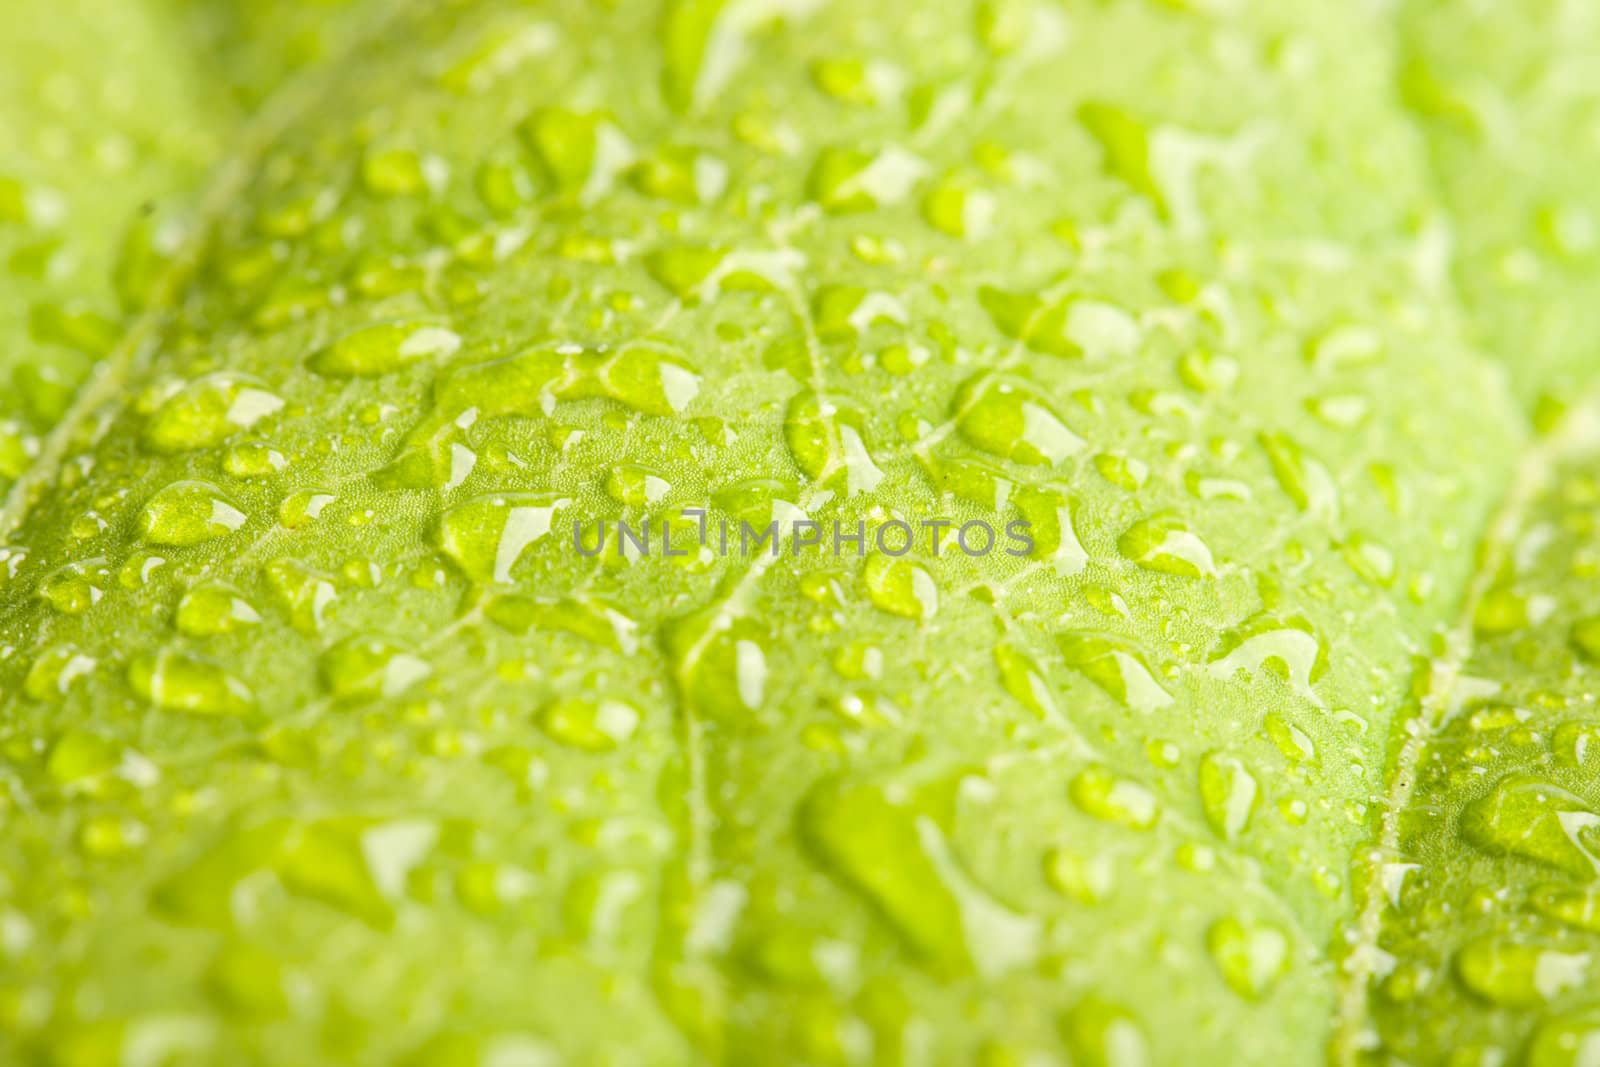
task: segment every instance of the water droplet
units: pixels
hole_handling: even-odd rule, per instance
[[[383,637],[356,635],[335,643],[324,652],[319,661],[320,674],[332,697],[340,703],[353,704],[398,696],[432,673],[430,664]]]
[[[1045,879],[1056,891],[1083,904],[1093,905],[1106,900],[1112,893],[1114,881],[1113,863],[1110,856],[1099,854],[1087,855],[1069,848],[1054,848],[1045,855],[1043,867]]]
[[[1393,584],[1397,571],[1394,555],[1387,547],[1367,535],[1357,532],[1349,537],[1343,546],[1344,558],[1354,571],[1365,579],[1385,588]]]
[[[747,721],[751,712],[758,710],[763,703],[768,672],[765,631],[753,620],[731,616],[713,608],[669,622],[662,634],[682,696],[697,710],[730,722]]]
[[[1600,723],[1581,721],[1569,721],[1558,726],[1551,736],[1550,750],[1558,765],[1574,768],[1584,767],[1591,759],[1600,754]]]
[[[937,230],[954,238],[981,237],[989,232],[998,204],[993,195],[973,185],[971,181],[956,174],[949,174],[939,180],[923,197],[921,206],[923,219]]]
[[[721,248],[679,244],[653,250],[642,256],[641,263],[649,275],[682,302],[692,304],[712,294],[707,291],[707,284],[727,255],[727,250]]]
[[[663,145],[631,167],[628,174],[631,184],[642,194],[687,205],[715,200],[726,189],[728,174],[727,165],[702,149],[681,145]]]
[[[927,456],[924,460],[928,474],[940,491],[993,512],[1001,512],[1011,498],[1016,485],[997,465],[980,459],[950,458]]]
[[[301,633],[312,634],[319,633],[326,618],[327,611],[337,597],[337,589],[332,577],[295,560],[286,558],[272,561],[264,566],[262,572],[267,584],[280,608],[286,612],[293,627]]]
[[[1009,643],[1003,642],[995,646],[995,658],[1003,686],[1007,692],[1040,718],[1055,718],[1059,715],[1049,686],[1036,663],[1022,651]]]
[[[1133,646],[1119,638],[1108,635],[1085,633],[1069,633],[1058,637],[1058,646],[1066,663],[1083,674],[1123,705],[1143,713],[1172,704],[1172,698],[1157,682],[1144,658]]]
[[[1073,1067],[1149,1067],[1153,1063],[1146,1038],[1135,1016],[1125,1008],[1092,995],[1078,1002],[1064,1015],[1061,1025],[1062,1036],[1071,1054]]]
[[[63,785],[83,786],[114,771],[122,760],[121,747],[105,737],[77,730],[69,730],[54,743],[46,763],[46,770],[52,780]]]
[[[1512,774],[1500,779],[1489,793],[1469,804],[1463,813],[1459,830],[1466,841],[1492,855],[1514,855],[1560,870],[1586,881],[1595,878],[1597,866],[1588,846],[1600,819],[1579,797],[1550,783],[1525,775]]]
[[[279,509],[279,520],[281,525],[288,529],[296,529],[304,527],[317,520],[324,509],[337,498],[332,492],[316,489],[302,489],[292,493],[281,502]]]
[[[571,504],[569,499],[551,494],[518,493],[480,496],[446,511],[439,522],[438,541],[440,548],[471,581],[481,584],[507,584],[511,582],[513,569],[530,546],[547,537],[554,527],[556,514]]]
[[[1248,825],[1259,801],[1259,782],[1237,757],[1212,751],[1202,757],[1199,770],[1199,785],[1202,808],[1208,823],[1219,836],[1231,841],[1238,837]]]
[[[190,546],[225,536],[240,528],[248,517],[231,504],[217,487],[202,481],[179,481],[161,490],[147,501],[139,517],[140,533],[146,541],[156,544],[176,546]]]
[[[1227,917],[1216,922],[1207,931],[1207,948],[1228,986],[1240,996],[1253,1000],[1261,999],[1275,983],[1284,970],[1288,960],[1288,940],[1284,933],[1274,926]]]
[[[465,367],[449,375],[435,391],[440,407],[452,415],[474,409],[484,417],[514,414],[533,416],[549,415],[556,401],[606,397],[649,414],[666,415],[680,413],[698,393],[700,377],[674,347],[641,340],[614,349],[585,349],[577,345],[555,344],[537,346],[517,355]]]
[[[641,715],[635,707],[625,701],[613,699],[598,700],[575,697],[555,701],[544,708],[539,717],[539,725],[547,735],[562,743],[585,751],[600,752],[612,750],[624,743],[633,735],[641,720]]]
[[[872,156],[859,150],[829,147],[819,154],[807,182],[808,195],[830,213],[864,212],[878,206],[871,194],[861,187],[860,177],[872,161]]]
[[[1314,368],[1321,371],[1333,371],[1378,361],[1383,355],[1383,339],[1377,331],[1367,326],[1345,324],[1328,330],[1307,344],[1306,357]]]
[[[1275,713],[1270,713],[1265,717],[1264,726],[1268,736],[1283,755],[1293,763],[1315,763],[1317,759],[1315,746],[1310,737],[1285,718]]]
[[[1540,913],[1574,928],[1600,933],[1600,891],[1592,888],[1573,889],[1547,885],[1536,888],[1530,895],[1530,902],[1534,909]]]
[[[1174,516],[1162,516],[1138,522],[1126,530],[1118,539],[1118,548],[1123,556],[1147,570],[1191,578],[1216,576],[1216,569],[1209,547],[1184,521]]]
[[[1285,683],[1309,703],[1321,708],[1322,702],[1312,687],[1327,670],[1327,651],[1308,623],[1296,618],[1282,619],[1272,615],[1263,615],[1240,628],[1224,635],[1207,666],[1208,673],[1221,680],[1230,680],[1238,670],[1255,676],[1275,678]]]
[[[1160,805],[1154,793],[1134,780],[1122,777],[1103,767],[1091,767],[1080,772],[1069,785],[1069,795],[1076,806],[1086,814],[1105,822],[1136,830],[1148,830],[1156,824],[1160,811]]]
[[[600,112],[580,112],[564,108],[546,107],[538,109],[518,126],[518,132],[538,163],[547,181],[563,194],[576,196],[585,203],[607,191],[616,174],[632,161],[633,151],[622,132]]]
[[[268,476],[286,468],[288,464],[285,455],[263,442],[252,441],[239,443],[230,447],[224,456],[224,469],[231,475],[241,478],[254,478]]]
[[[1003,334],[1040,353],[1066,358],[1127,356],[1136,350],[1141,340],[1141,331],[1135,319],[1120,307],[1079,294],[1051,301],[1035,294],[1010,292],[984,286],[979,291],[979,301]]]
[[[907,560],[898,560],[886,555],[875,553],[868,557],[863,569],[863,577],[869,600],[877,607],[892,614],[921,621],[929,620],[938,610],[938,589],[932,576],[923,568]]]
[[[40,581],[39,594],[56,611],[66,615],[80,615],[99,602],[111,584],[112,576],[110,567],[106,560],[98,558],[73,562],[58,568]]]
[[[1280,433],[1262,433],[1259,440],[1267,455],[1279,485],[1300,510],[1331,520],[1339,518],[1340,506],[1337,485],[1328,469],[1293,440]]]
[[[1137,492],[1142,489],[1148,480],[1150,471],[1148,465],[1137,458],[1117,453],[1097,453],[1092,460],[1095,469],[1108,483],[1130,492]]]
[[[323,902],[382,931],[391,928],[394,917],[391,899],[402,890],[407,873],[429,853],[437,837],[438,828],[430,822],[410,821],[374,825],[358,819],[331,819],[297,825],[285,833],[272,867],[287,889],[296,894]]]
[[[490,598],[485,605],[485,614],[494,622],[517,634],[525,633],[532,628],[559,630],[574,634],[605,648],[632,654],[638,647],[638,623],[607,602],[593,597],[575,597],[552,600],[513,594],[502,594]]]
[[[307,366],[314,372],[329,377],[371,377],[390,374],[420,360],[447,359],[461,347],[461,336],[436,322],[398,321],[368,326],[352,331],[308,357]]]
[[[673,348],[650,342],[635,342],[621,347],[612,354],[599,354],[594,368],[571,387],[571,395],[575,398],[590,396],[606,397],[648,414],[665,415],[681,413],[699,392],[700,377]]]
[[[1015,503],[1019,514],[1028,524],[1028,535],[1033,543],[1030,558],[1050,561],[1057,572],[1068,577],[1081,573],[1089,560],[1076,532],[1074,514],[1077,505],[1066,492],[1048,488],[1028,487],[1017,492]]]
[[[1515,1008],[1538,1007],[1583,984],[1588,976],[1591,958],[1587,953],[1568,953],[1543,945],[1486,935],[1472,939],[1458,951],[1455,962],[1457,975],[1470,991],[1494,1003]]]
[[[37,655],[23,682],[23,692],[31,700],[56,702],[63,698],[74,684],[91,676],[98,662],[71,644],[58,644],[48,648]]]
[[[872,460],[865,443],[864,418],[857,410],[838,406],[833,400],[807,390],[794,397],[788,406],[783,428],[785,441],[794,460],[807,477],[821,485],[842,474],[849,495],[871,491],[881,483],[884,475]]]
[[[1166,198],[1153,172],[1151,164],[1151,137],[1147,126],[1119,107],[1100,101],[1090,101],[1079,107],[1078,116],[1085,129],[1100,146],[1105,171],[1148,199],[1163,216],[1168,212]]]
[[[176,650],[166,649],[137,657],[130,664],[128,671],[129,684],[141,698],[162,709],[209,716],[236,716],[248,713],[255,705],[255,697],[242,682],[232,676],[218,663]]]
[[[442,186],[448,175],[448,168],[443,160],[433,156],[425,156],[411,148],[402,146],[380,147],[374,146],[365,151],[360,166],[360,177],[366,190],[378,196],[411,196],[424,193]]]
[[[194,637],[206,637],[233,632],[254,625],[260,621],[260,617],[251,604],[235,588],[219,582],[202,582],[189,589],[180,600],[175,617],[175,625],[180,633]]]
[[[875,784],[825,780],[808,793],[799,812],[799,829],[803,842],[823,866],[871,903],[931,971],[943,976],[975,972],[990,978],[1031,962],[1038,952],[1039,920],[1010,911],[980,888],[952,854],[946,831],[953,814],[957,783],[946,780],[894,789]]]
[[[665,497],[672,489],[670,482],[657,471],[647,466],[636,464],[620,464],[613,468],[606,481],[606,491],[611,498],[627,506],[641,508],[656,503]]]
[[[225,372],[199,378],[185,384],[165,398],[151,415],[144,428],[143,442],[154,451],[169,454],[219,445],[235,434],[248,429],[282,409],[284,401],[253,379]]]
[[[991,454],[1025,464],[1053,465],[1082,450],[1084,443],[1050,408],[1032,387],[1018,380],[980,373],[960,386],[953,403],[958,427],[964,436],[976,446]]]

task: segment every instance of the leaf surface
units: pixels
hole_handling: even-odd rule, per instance
[[[1373,905],[1373,841],[1418,865],[1399,889],[1439,886],[1460,869],[1419,821],[1469,809],[1473,849],[1494,848],[1542,787],[1511,787],[1498,807],[1445,776],[1400,788],[1431,728],[1458,729],[1446,677],[1477,655],[1459,623],[1527,586],[1526,625],[1544,625],[1544,567],[1582,554],[1547,539],[1524,551],[1521,485],[1574,486],[1576,428],[1537,441],[1518,402],[1546,379],[1479,349],[1495,330],[1438,265],[1436,151],[1394,84],[1408,41],[1375,13],[1333,1],[1221,15],[1180,5],[561,3],[480,2],[348,10],[308,53],[291,14],[262,44],[260,12],[174,16],[190,37],[252,48],[212,84],[229,137],[183,241],[155,269],[157,299],[117,328],[98,372],[24,465],[0,525],[3,1051],[48,1062],[958,1064],[1314,1063],[1384,1043],[1424,1061],[1457,1037],[1456,987],[1418,1014],[1367,998],[1383,958],[1457,954],[1464,924],[1429,916],[1418,931]],[[697,535],[683,509],[704,509],[709,530],[816,519],[827,545],[664,554]],[[1582,881],[1583,845],[1544,833],[1502,850]],[[962,537],[1030,522],[1033,553],[973,552]],[[1533,678],[1552,645],[1481,670]],[[1455,965],[1513,982],[1494,945]],[[150,188],[183,189],[193,168],[154,162]],[[1478,1013],[1487,1041],[1520,1032],[1522,1016]],[[622,522],[650,529],[652,551],[620,552]],[[920,542],[904,557],[878,535],[897,520]]]

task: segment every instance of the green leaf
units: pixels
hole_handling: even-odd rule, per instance
[[[56,237],[72,256],[0,295],[0,329],[23,404],[0,542],[0,1060],[28,1063],[1259,1064],[1585,1061],[1593,945],[1589,672],[1594,668],[1592,420],[1572,339],[1583,272],[1550,291],[1504,292],[1504,235],[1535,232],[1516,205],[1474,210],[1493,182],[1533,191],[1504,155],[1459,147],[1485,127],[1449,65],[1482,49],[1505,79],[1550,41],[1458,43],[1444,14],[1339,3],[855,4],[708,2],[139,5],[26,3],[14,85],[89,84],[113,70],[126,91],[0,95],[28,135],[1,157],[0,226],[11,268],[44,262]],[[175,240],[121,236],[148,197],[187,221]],[[36,219],[34,188],[59,188],[70,212]],[[1510,340],[1523,321],[1542,325],[1523,360]],[[81,150],[122,136],[132,155]],[[1440,243],[1464,235],[1454,273]]]
[[[142,308],[174,297],[162,291],[170,259],[183,248],[200,188],[246,115],[243,104],[278,84],[295,65],[310,62],[351,34],[361,5],[350,0],[297,0],[273,4],[270,18],[259,4],[170,0],[129,3],[88,0],[64,6],[39,0],[20,0],[7,15],[12,26],[0,41],[0,292],[0,483],[7,486],[41,453],[43,437],[64,414],[96,365],[129,335]]]

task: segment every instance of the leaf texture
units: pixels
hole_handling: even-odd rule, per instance
[[[24,145],[22,188],[63,188],[65,236],[83,270],[0,299],[7,337],[38,302],[108,301],[113,224],[150,195],[186,202],[184,233],[147,263],[149,286],[27,419],[0,530],[0,1056],[58,1064],[1250,1064],[1451,1062],[1457,1047],[1516,1048],[1549,1004],[1577,1004],[1583,935],[1522,900],[1589,882],[1581,732],[1587,421],[1538,402],[1584,372],[1557,325],[1521,360],[1507,350],[1514,324],[1571,294],[1500,294],[1498,218],[1467,218],[1482,176],[1447,175],[1460,137],[1403,73],[1456,56],[1427,13],[1318,2],[1224,10],[1200,3],[475,2],[341,7],[121,7],[151,113],[169,117],[119,189]],[[826,544],[714,551],[717,529],[819,521]],[[969,551],[966,534],[1030,522],[1034,552]],[[67,106],[90,142],[129,119]],[[898,520],[920,543],[903,557],[877,535]],[[75,358],[27,354],[12,372],[24,378]],[[624,550],[618,522],[651,530],[652,551]],[[1566,1020],[1539,1030],[1548,1047],[1579,1048]],[[65,64],[108,53],[80,37]]]

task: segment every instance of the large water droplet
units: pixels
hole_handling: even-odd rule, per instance
[[[195,545],[224,536],[240,528],[248,517],[231,504],[217,487],[202,481],[181,481],[165,487],[147,501],[139,517],[140,534],[150,543],[175,546]]]
[[[591,752],[602,752],[614,749],[631,738],[642,719],[638,709],[623,700],[573,697],[558,700],[546,706],[539,715],[539,725],[547,735],[568,746]]]
[[[1555,947],[1487,935],[1471,939],[1460,949],[1455,960],[1457,976],[1468,989],[1491,1002],[1513,1008],[1535,1008],[1547,1003],[1569,990],[1582,985],[1588,977],[1591,961],[1590,954],[1558,951]]]
[[[188,382],[164,399],[151,415],[144,428],[143,442],[154,451],[168,454],[219,445],[235,434],[251,428],[283,408],[283,400],[254,379],[227,373],[217,373]]]
[[[352,704],[398,696],[431,673],[429,664],[396,643],[378,636],[356,635],[333,644],[321,656],[319,667],[323,681],[333,698],[340,703]]]
[[[228,673],[221,664],[170,648],[136,657],[128,668],[129,682],[136,693],[143,699],[162,709],[211,716],[234,716],[246,714],[255,706],[255,699],[248,687]]]
[[[1527,775],[1512,774],[1500,779],[1488,794],[1470,803],[1463,813],[1460,825],[1461,836],[1476,847],[1495,855],[1514,855],[1566,872],[1587,881],[1596,877],[1597,864],[1588,846],[1600,824],[1600,818],[1579,797],[1555,785]]]
[[[1069,795],[1076,806],[1085,813],[1102,821],[1136,830],[1148,830],[1155,825],[1160,813],[1160,805],[1154,793],[1136,781],[1118,775],[1104,767],[1091,767],[1080,772],[1069,785]]]
[[[480,584],[509,584],[513,579],[513,569],[530,546],[547,537],[555,526],[557,513],[571,504],[569,499],[551,494],[520,493],[516,494],[491,494],[475,498],[446,511],[440,521],[438,540],[441,549],[469,579]]]
[[[957,424],[962,434],[976,446],[995,455],[1026,464],[1053,465],[1083,449],[1084,441],[1070,430],[1033,388],[1020,380],[981,374],[962,384],[953,401]]]
[[[1056,640],[1065,662],[1083,674],[1123,705],[1141,712],[1147,712],[1172,704],[1172,698],[1159,684],[1139,651],[1127,641],[1110,635],[1087,633],[1067,633]]]
[[[1247,827],[1259,801],[1259,782],[1237,757],[1212,751],[1202,757],[1199,770],[1199,786],[1202,809],[1211,828],[1225,840],[1234,840]]]
[[[1063,1017],[1061,1025],[1062,1036],[1071,1054],[1073,1067],[1149,1067],[1152,1063],[1147,1040],[1135,1016],[1124,1007],[1092,995],[1078,1002]]]
[[[886,555],[876,553],[868,557],[863,569],[863,577],[869,600],[877,607],[892,614],[923,621],[932,617],[938,609],[938,588],[932,576],[923,568],[906,560],[898,560]]]
[[[785,441],[794,460],[808,478],[824,484],[842,474],[848,495],[874,490],[885,476],[874,463],[867,449],[864,429],[865,419],[860,413],[814,392],[807,391],[799,394],[789,403],[783,427]]]
[[[453,331],[437,323],[401,321],[367,326],[348,333],[330,345],[316,351],[307,360],[307,366],[316,373],[332,377],[370,377],[388,374],[425,359],[447,359],[461,347],[461,338]]]
[[[958,783],[944,780],[888,789],[876,784],[823,781],[807,795],[799,815],[799,830],[806,845],[824,866],[871,903],[930,969],[943,976],[975,972],[990,978],[1032,961],[1038,951],[1039,920],[1008,910],[979,887],[953,854],[947,835]]]
[[[1262,998],[1283,972],[1287,963],[1289,943],[1286,935],[1274,926],[1227,917],[1216,922],[1207,931],[1207,948],[1228,986],[1241,996],[1254,1000]]]
[[[267,584],[279,606],[286,612],[293,627],[302,633],[313,634],[320,632],[329,608],[337,597],[337,589],[332,577],[293,559],[277,559],[264,566],[262,572]]]
[[[219,582],[201,582],[187,591],[179,603],[175,618],[175,625],[179,632],[192,637],[205,637],[232,632],[259,623],[260,616],[242,594],[230,586]]]
[[[1123,556],[1145,569],[1185,577],[1214,577],[1216,572],[1211,552],[1203,540],[1182,520],[1173,516],[1164,516],[1141,521],[1128,528],[1118,540],[1118,548]]]

